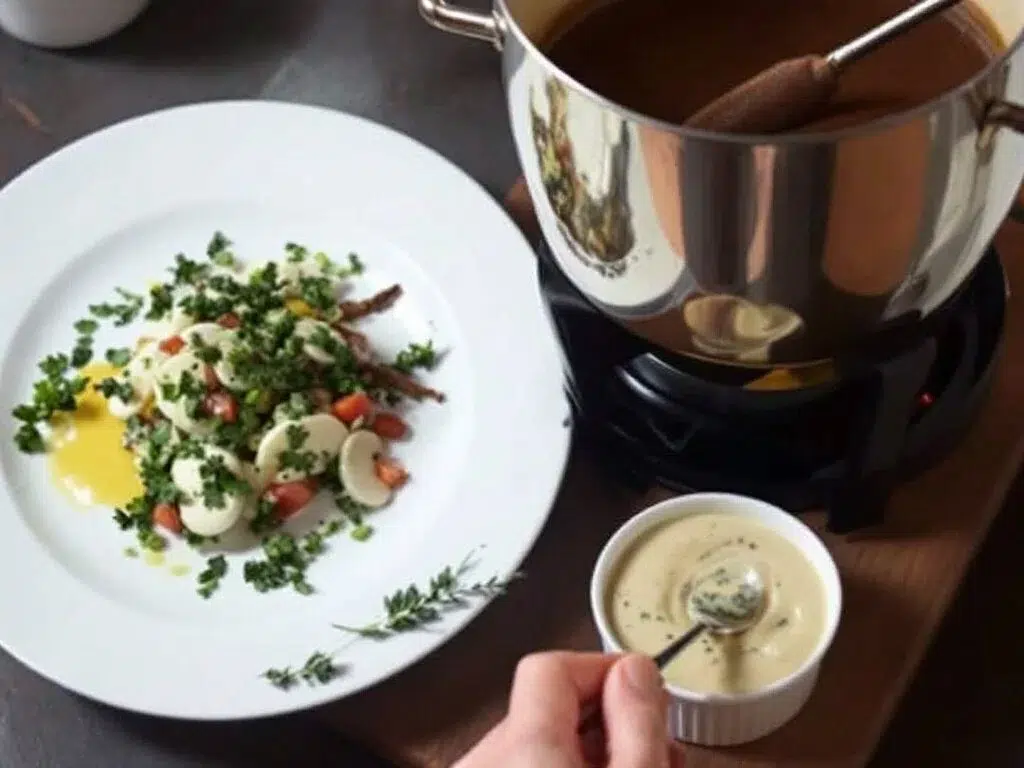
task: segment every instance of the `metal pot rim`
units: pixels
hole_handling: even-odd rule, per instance
[[[511,32],[522,47],[534,56],[548,72],[605,108],[613,111],[632,122],[683,138],[739,145],[760,145],[783,146],[823,144],[834,144],[841,141],[881,133],[924,116],[936,109],[937,105],[952,99],[967,95],[988,78],[1011,57],[1024,47],[1024,27],[1002,54],[972,78],[934,100],[901,112],[891,114],[873,121],[837,130],[794,134],[727,134],[689,127],[653,118],[623,106],[601,95],[570,76],[554,65],[544,52],[539,49],[522,29],[508,7],[507,0],[494,0],[502,37]],[[502,43],[496,41],[496,45],[502,48]]]

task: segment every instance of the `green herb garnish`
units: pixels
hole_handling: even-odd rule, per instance
[[[335,679],[343,673],[344,669],[335,662],[332,655],[317,651],[312,654],[298,671],[289,667],[268,669],[261,675],[274,686],[286,691],[292,688],[301,680],[310,685],[325,684]]]
[[[217,555],[208,559],[206,569],[199,573],[197,578],[198,584],[197,592],[202,598],[207,599],[219,588],[220,582],[227,572],[227,561],[223,555]]]
[[[123,367],[127,365],[131,358],[131,350],[127,348],[115,348],[113,349],[108,349],[105,354],[106,360],[112,365],[119,367]]]
[[[89,306],[89,311],[96,317],[102,319],[112,319],[115,326],[119,327],[127,325],[134,321],[142,310],[144,303],[143,297],[121,288],[116,288],[115,291],[122,300],[122,303],[104,303]]]
[[[437,364],[437,354],[431,340],[424,344],[411,343],[407,348],[399,352],[392,366],[402,372],[407,374],[418,368],[429,370]]]
[[[456,567],[448,566],[430,580],[425,590],[413,584],[384,598],[384,614],[382,618],[361,627],[334,625],[337,629],[371,639],[383,639],[397,633],[414,630],[437,621],[448,611],[468,606],[470,600],[475,598],[488,599],[504,594],[511,582],[521,575],[517,574],[503,579],[495,575],[485,581],[468,583],[465,578],[474,566],[471,554]]]

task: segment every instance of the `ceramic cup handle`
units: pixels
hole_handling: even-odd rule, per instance
[[[444,0],[418,0],[420,12],[424,19],[433,26],[444,31],[489,42],[500,50],[503,45],[504,38],[502,21],[497,12],[486,13],[461,7]]]

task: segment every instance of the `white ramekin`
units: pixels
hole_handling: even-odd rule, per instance
[[[48,48],[72,48],[90,44],[112,35],[132,22],[149,4],[149,0],[0,0],[0,27],[13,37],[32,45]]]
[[[814,532],[792,515],[767,503],[751,498],[729,494],[701,493],[672,498],[652,506],[631,519],[616,532],[602,550],[593,573],[590,592],[591,609],[605,652],[620,652],[624,650],[612,631],[607,617],[605,596],[608,580],[623,551],[648,529],[664,521],[697,514],[737,515],[753,519],[795,544],[815,569],[824,588],[826,604],[825,627],[819,644],[804,664],[792,674],[761,690],[743,694],[713,694],[693,692],[666,683],[670,695],[669,728],[674,737],[681,741],[708,746],[728,746],[754,741],[781,727],[801,710],[814,689],[822,659],[832,643],[841,616],[842,594],[838,571],[827,549]]]

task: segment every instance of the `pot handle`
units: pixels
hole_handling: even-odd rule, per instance
[[[499,50],[503,47],[504,33],[503,24],[498,14],[494,11],[487,13],[472,10],[451,4],[448,0],[418,0],[420,13],[427,22],[440,30],[471,38],[489,42]]]
[[[1019,105],[1004,101],[994,101],[987,107],[984,123],[992,125],[1006,127],[1024,135],[1024,106]]]

